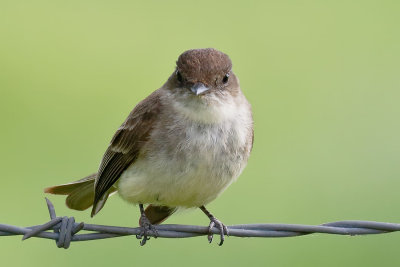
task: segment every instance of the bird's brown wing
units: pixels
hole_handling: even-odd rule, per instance
[[[93,217],[103,206],[107,198],[110,189],[119,178],[124,171],[137,159],[141,149],[146,142],[161,110],[160,95],[158,90],[157,90],[137,105],[129,115],[126,120],[117,131],[113,137],[110,144],[103,157],[95,184],[95,191],[94,202],[91,216]]]

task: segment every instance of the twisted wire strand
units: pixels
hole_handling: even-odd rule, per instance
[[[51,239],[55,240],[58,247],[68,249],[72,241],[84,241],[120,237],[130,235],[139,235],[142,229],[139,227],[134,228],[80,223],[76,223],[74,217],[57,217],[55,211],[53,204],[46,198],[47,205],[51,220],[45,224],[27,227],[21,227],[4,224],[0,224],[0,236],[23,235],[22,241],[32,237]],[[369,221],[342,221],[327,223],[319,225],[281,224],[244,224],[228,226],[229,236],[244,237],[290,237],[299,236],[317,233],[343,235],[360,235],[379,234],[400,231],[400,224],[392,223]],[[186,225],[166,224],[154,226],[157,230],[157,237],[168,238],[184,238],[208,235],[208,227],[204,226]],[[213,227],[212,234],[219,234],[219,229]],[[82,230],[88,231],[92,233],[77,233]],[[154,233],[150,232],[148,236],[154,236]]]

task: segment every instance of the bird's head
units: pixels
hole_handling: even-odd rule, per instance
[[[176,63],[176,68],[168,80],[164,87],[168,90],[174,106],[189,117],[194,119],[208,122],[213,121],[219,121],[223,118],[235,108],[238,101],[242,101],[239,83],[238,79],[232,71],[232,63],[229,56],[213,48],[207,48],[205,49],[195,49],[186,51],[180,55]]]
[[[176,63],[176,69],[170,78],[170,82],[174,85],[173,90],[188,97],[203,99],[208,99],[215,96],[221,96],[235,93],[239,88],[239,84],[238,80],[232,71],[232,63],[229,56],[213,48],[207,48],[205,49],[195,49],[186,51],[180,55]]]

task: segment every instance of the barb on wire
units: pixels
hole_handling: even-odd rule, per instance
[[[22,241],[32,237],[51,239],[55,240],[58,247],[67,249],[72,241],[84,241],[101,239],[119,237],[130,235],[139,235],[142,229],[139,227],[135,228],[100,225],[82,223],[76,223],[74,217],[57,217],[55,211],[53,204],[46,198],[47,205],[50,215],[50,221],[44,224],[30,227],[20,227],[4,224],[0,224],[0,236],[23,235]],[[369,221],[339,221],[317,225],[283,224],[245,224],[228,226],[229,236],[244,237],[292,237],[318,233],[344,235],[362,235],[388,233],[396,231],[400,231],[400,224]],[[208,235],[208,227],[204,226],[186,225],[176,225],[172,224],[168,225],[156,225],[157,237],[170,238],[184,238]],[[213,227],[212,234],[219,234],[219,230]],[[77,233],[82,230],[88,231],[92,233]],[[150,232],[148,236],[154,236],[154,233]]]

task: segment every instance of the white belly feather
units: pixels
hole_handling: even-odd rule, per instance
[[[195,111],[192,116],[208,118],[203,120],[195,120],[178,106],[174,106],[174,119],[168,124],[161,124],[160,130],[154,130],[144,152],[139,157],[121,176],[117,185],[120,196],[128,202],[137,203],[147,203],[163,205],[173,207],[197,207],[205,205],[213,200],[223,191],[238,177],[245,166],[249,155],[249,139],[251,128],[249,116],[251,116],[246,106],[238,107],[224,107],[224,113],[217,110],[207,110],[205,115]],[[214,114],[218,114],[218,123],[206,121],[213,118]]]

